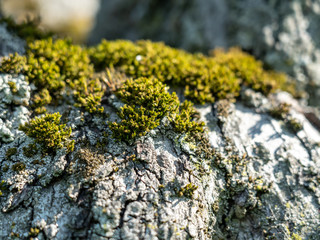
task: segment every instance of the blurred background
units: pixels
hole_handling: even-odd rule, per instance
[[[71,36],[76,43],[93,44],[99,43],[103,37],[110,40],[120,38],[133,40],[142,39],[150,39],[156,41],[163,41],[172,46],[182,48],[192,52],[199,51],[206,53],[216,47],[223,47],[238,46],[264,62],[266,67],[285,72],[295,79],[298,87],[307,91],[309,95],[309,103],[315,106],[319,106],[320,98],[320,0],[292,0],[288,1],[278,0],[177,0],[58,0],[51,1],[45,0],[0,0],[0,8],[4,16],[12,16],[16,21],[20,22],[28,18],[41,18],[41,28],[54,31],[61,36]]]
[[[68,36],[78,43],[82,43],[86,42],[88,35],[93,27],[95,18],[99,7],[99,0],[56,0],[52,1],[44,0],[0,0],[1,7],[3,16],[12,16],[17,22],[24,22],[27,18],[34,19],[40,19],[40,27],[44,29],[53,31],[61,36]]]

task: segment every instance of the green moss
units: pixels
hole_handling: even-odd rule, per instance
[[[29,158],[33,157],[38,151],[37,147],[35,143],[31,144],[29,144],[28,147],[23,147],[23,152],[24,156],[28,157]]]
[[[12,170],[18,172],[23,171],[26,167],[27,166],[23,163],[22,162],[18,162],[18,163],[13,164],[11,168]]]
[[[41,145],[44,152],[51,152],[64,147],[69,151],[73,151],[74,145],[74,141],[69,140],[71,133],[71,128],[66,128],[66,124],[61,124],[60,121],[61,115],[58,113],[54,113],[52,114],[47,114],[41,117],[37,117],[33,119],[28,123],[19,127],[19,129],[25,132],[28,137],[34,138],[35,142]]]
[[[275,107],[270,110],[270,115],[275,118],[282,120],[286,119],[290,111],[291,105],[291,104],[284,103],[280,103],[279,105]]]
[[[52,98],[48,90],[47,89],[43,89],[41,90],[33,96],[32,100],[33,102],[32,106],[37,114],[41,114],[46,112],[46,108],[43,106],[45,106],[51,103],[52,99]]]
[[[272,92],[279,88],[284,88],[287,81],[286,75],[270,71],[265,71],[261,62],[249,55],[236,48],[232,48],[228,52],[220,51],[215,51],[212,58],[199,54],[191,54],[181,50],[172,48],[167,46],[162,43],[155,43],[148,41],[139,41],[135,43],[128,41],[121,40],[115,41],[109,41],[103,40],[98,46],[92,47],[89,51],[91,59],[94,64],[96,69],[102,69],[106,67],[116,67],[121,71],[134,78],[143,77],[155,77],[161,81],[171,84],[185,87],[185,95],[195,103],[213,102],[217,99],[231,98],[239,96],[240,85],[245,85],[250,87],[265,94]]]
[[[4,73],[17,74],[22,73],[27,67],[26,61],[26,57],[25,56],[21,56],[17,53],[13,54],[9,54],[9,56],[6,56],[2,58],[1,57],[0,72]]]
[[[75,106],[83,107],[87,112],[92,113],[103,113],[104,109],[100,104],[101,100],[101,96],[97,95],[89,94],[88,96],[84,97],[79,97],[79,103]]]
[[[40,231],[40,229],[38,228],[30,228],[29,237],[37,237],[39,235]]]
[[[6,158],[7,160],[11,160],[11,157],[17,153],[17,148],[9,148],[6,152]]]
[[[183,196],[190,199],[193,199],[194,193],[198,188],[199,187],[191,183],[187,184],[186,186],[182,187],[176,192],[178,196],[182,197]]]
[[[252,56],[242,51],[238,48],[232,48],[227,52],[218,49],[212,52],[212,54],[214,57],[215,61],[222,65],[226,66],[241,80],[241,84],[248,86],[255,90],[259,91],[267,95],[268,94],[283,86],[287,80],[286,75],[278,73],[271,71],[269,72],[264,70],[262,62],[258,61]]]
[[[291,239],[294,240],[302,240],[302,237],[295,233],[292,233]]]
[[[16,83],[11,81],[9,81],[8,84],[12,93],[16,93],[17,91]]]
[[[202,122],[195,121],[196,119],[197,113],[193,107],[193,103],[189,101],[185,101],[180,105],[179,110],[179,114],[176,114],[172,120],[172,123],[176,132],[182,133],[193,132],[193,133],[198,132],[203,132],[205,124]]]
[[[296,133],[303,129],[303,127],[302,123],[298,120],[292,117],[289,117],[287,120],[287,125],[289,128],[290,129],[295,133]]]
[[[71,95],[74,101],[79,102],[81,107],[84,99],[93,97],[96,103],[100,99],[103,94],[103,90],[98,79],[93,79],[94,69],[86,50],[78,45],[74,45],[69,39],[59,39],[54,41],[51,37],[47,39],[34,41],[28,44],[26,56],[20,56],[16,54],[2,59],[1,63],[0,72],[20,74],[24,74],[29,82],[34,84],[36,87],[32,94],[32,106],[35,110],[35,114],[40,114],[45,112],[45,106],[49,104],[59,104],[66,100]]]
[[[159,126],[161,119],[166,116],[170,119],[174,127],[177,132],[188,131],[203,131],[203,124],[192,121],[192,117],[195,112],[192,107],[192,103],[186,102],[179,107],[179,100],[175,93],[168,94],[166,86],[157,79],[147,78],[139,78],[135,80],[127,80],[117,93],[117,95],[125,104],[118,113],[118,115],[122,122],[110,122],[109,126],[113,132],[113,137],[114,137],[120,140],[128,141],[137,137],[145,135],[149,131]]]
[[[121,122],[110,122],[109,125],[113,133],[113,137],[118,139],[127,141],[136,137],[145,135],[146,133],[159,125],[162,118],[176,112],[179,106],[179,101],[175,93],[169,94],[166,89],[166,86],[159,81],[155,79],[140,78],[135,81],[133,80],[127,80],[121,89],[117,93],[117,95],[125,104],[117,114],[121,118]]]
[[[172,48],[160,42],[142,41],[133,42],[124,40],[112,41],[103,40],[100,44],[87,50],[78,45],[72,44],[70,40],[64,39],[54,40],[50,38],[33,41],[28,44],[26,57],[15,55],[2,60],[1,72],[22,73],[27,76],[28,81],[38,87],[33,93],[33,106],[38,114],[45,112],[45,106],[49,104],[58,104],[64,101],[66,96],[72,95],[77,107],[81,107],[90,113],[101,112],[100,100],[104,93],[100,79],[93,80],[94,72],[114,67],[119,71],[135,78],[144,77],[148,78],[152,77],[170,85],[184,87],[186,97],[196,103],[213,102],[217,100],[238,97],[242,84],[267,94],[285,86],[287,79],[286,75],[264,70],[261,62],[238,49],[232,48],[228,52],[220,51],[215,51],[213,56],[205,56],[201,54],[192,54],[182,50]],[[109,81],[104,81],[109,88],[113,83]],[[45,95],[44,100],[40,101],[41,95]],[[90,86],[94,81],[94,87]]]

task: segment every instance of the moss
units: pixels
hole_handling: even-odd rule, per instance
[[[54,40],[48,37],[48,39],[33,41],[28,44],[26,56],[20,56],[16,54],[2,59],[1,63],[0,72],[20,74],[24,74],[29,82],[34,84],[37,88],[32,93],[32,106],[35,110],[36,115],[46,112],[44,106],[51,104],[59,104],[65,101],[71,94],[73,101],[78,101],[81,106],[82,99],[93,96],[96,102],[104,94],[99,80],[93,78],[94,71],[93,66],[90,62],[89,56],[86,50],[78,45],[74,45],[69,39],[62,39]]]
[[[198,188],[199,187],[191,183],[188,184],[183,187],[182,187],[177,191],[176,192],[177,195],[181,197],[183,196],[190,199],[193,199],[194,193]]]
[[[10,165],[6,164],[2,167],[2,172],[7,172],[9,170],[9,166]]]
[[[69,151],[73,151],[74,145],[74,141],[69,140],[71,133],[71,128],[66,128],[66,124],[61,124],[60,121],[61,115],[58,113],[54,113],[52,114],[47,114],[41,117],[37,117],[33,119],[28,123],[19,127],[19,129],[25,132],[28,137],[34,138],[35,142],[41,145],[44,152],[51,152],[64,147]]]
[[[37,155],[38,149],[36,145],[37,144],[32,143],[34,144],[29,144],[28,147],[23,147],[23,152],[24,156],[28,157],[29,158],[33,157],[36,153]]]
[[[295,233],[292,233],[291,239],[294,240],[302,240],[302,237]]]
[[[188,141],[196,145],[196,152],[197,156],[201,159],[212,160],[215,154],[215,150],[212,147],[209,141],[209,140],[203,132],[192,132],[188,134]]]
[[[13,147],[15,148],[9,148],[6,152],[6,158],[7,160],[11,160],[11,157],[17,153],[17,148]]]
[[[133,154],[128,156],[127,156],[126,160],[129,161],[137,161],[137,158],[135,154]]]
[[[290,129],[295,133],[296,133],[303,129],[303,127],[302,123],[298,120],[292,117],[289,117],[287,120],[287,125],[289,128]]]
[[[172,48],[167,46],[162,43],[155,43],[148,41],[140,41],[134,42],[121,40],[115,41],[109,41],[103,40],[100,44],[95,47],[90,48],[89,52],[96,69],[100,70],[106,67],[116,67],[121,71],[134,78],[143,77],[154,77],[171,85],[176,85],[185,87],[185,94],[188,98],[197,103],[213,102],[218,99],[238,97],[240,89],[239,85],[245,85],[250,87],[265,94],[272,92],[279,88],[283,89],[288,79],[286,75],[270,71],[264,70],[261,62],[237,48],[232,48],[228,52],[220,51],[215,51],[212,57],[207,57],[200,54],[191,54],[181,50]]]
[[[113,41],[103,40],[101,44],[88,49],[72,44],[70,40],[66,39],[53,40],[52,37],[40,40],[29,42],[26,56],[13,55],[2,60],[1,72],[25,74],[29,82],[34,84],[37,89],[33,91],[32,106],[37,114],[45,113],[45,106],[49,104],[59,104],[66,100],[76,102],[76,105],[91,113],[98,113],[102,111],[101,104],[101,99],[105,91],[102,86],[106,85],[108,89],[114,92],[120,87],[125,77],[121,77],[117,74],[111,74],[119,71],[135,78],[145,77],[158,79],[159,81],[170,85],[184,87],[184,95],[195,103],[213,102],[222,99],[230,99],[238,97],[242,84],[267,94],[285,85],[287,81],[286,75],[264,70],[262,63],[238,49],[232,48],[228,52],[220,51],[215,51],[213,56],[205,56],[201,54],[192,54],[182,50],[172,48],[160,42],[142,41],[132,42],[123,40]],[[105,70],[106,66],[117,71],[108,71],[104,74],[95,74],[95,71]],[[94,79],[94,76],[99,76],[99,79]]]
[[[215,60],[220,64],[226,66],[241,80],[241,84],[248,86],[255,90],[259,91],[267,95],[268,94],[283,86],[287,82],[286,75],[278,73],[271,71],[269,72],[264,70],[262,62],[258,61],[252,56],[242,51],[238,48],[231,48],[228,52],[218,49],[211,52]]]
[[[200,123],[192,121],[192,117],[195,113],[192,107],[193,106],[191,102],[186,102],[180,106],[178,98],[175,93],[168,94],[166,86],[157,79],[147,78],[139,78],[135,80],[127,80],[117,93],[117,95],[125,104],[118,113],[118,115],[122,122],[109,122],[109,126],[113,133],[113,137],[121,140],[128,141],[144,135],[149,131],[159,126],[160,122],[163,117],[168,117],[174,126],[174,127],[177,132],[188,131],[203,131],[203,123]]]
[[[84,97],[79,97],[79,103],[75,106],[83,107],[85,110],[86,111],[90,113],[103,113],[104,109],[100,104],[101,100],[101,96],[97,95],[89,94],[88,96]]]
[[[6,56],[2,58],[1,57],[0,72],[4,73],[17,74],[18,74],[24,71],[27,67],[26,61],[26,57],[25,56],[21,56],[17,53],[13,54],[9,54],[9,56]]]
[[[33,96],[32,101],[33,102],[32,106],[37,114],[41,114],[46,112],[45,106],[51,103],[52,99],[52,98],[48,90],[47,89],[43,89],[37,93]]]
[[[279,105],[275,107],[270,110],[270,115],[275,118],[282,120],[286,119],[290,111],[291,105],[292,104],[284,103],[280,103]]]
[[[159,81],[155,79],[140,78],[135,81],[133,80],[127,80],[121,89],[117,92],[117,96],[126,104],[119,110],[118,115],[122,122],[110,122],[109,126],[113,132],[113,137],[121,140],[128,141],[137,137],[145,135],[149,131],[156,127],[160,124],[160,120],[165,116],[173,113],[177,111],[179,102],[175,93],[169,94],[166,89],[166,86]]]
[[[12,93],[16,93],[17,91],[17,87],[15,82],[9,81],[8,84]]]
[[[39,235],[40,231],[40,229],[38,228],[30,228],[29,237],[37,237]]]
[[[18,172],[23,171],[26,167],[27,166],[23,163],[22,162],[18,162],[18,163],[13,164],[11,168],[12,170]]]
[[[205,124],[202,122],[195,121],[196,119],[197,113],[193,107],[193,103],[189,101],[184,101],[179,107],[179,114],[176,114],[172,119],[172,123],[174,127],[174,130],[179,133],[198,132],[203,132]]]

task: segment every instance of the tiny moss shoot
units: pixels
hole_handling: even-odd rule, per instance
[[[177,194],[179,197],[183,197],[183,196],[190,199],[193,199],[194,193],[198,188],[199,187],[191,183],[190,183],[185,186],[180,188],[178,192],[177,190]]]

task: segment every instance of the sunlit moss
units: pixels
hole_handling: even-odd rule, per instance
[[[74,145],[74,141],[69,139],[71,134],[71,128],[66,128],[66,124],[61,124],[60,121],[61,115],[58,113],[54,113],[52,114],[47,114],[41,117],[37,117],[33,119],[28,123],[19,127],[19,129],[26,133],[26,135],[34,139],[35,142],[41,145],[44,152],[51,152],[64,147],[69,151],[73,151]]]
[[[117,95],[125,104],[118,113],[121,120],[120,122],[110,122],[109,125],[113,132],[113,136],[118,139],[128,141],[137,137],[145,135],[149,131],[160,125],[160,122],[163,117],[168,117],[174,126],[174,127],[177,132],[187,131],[203,131],[203,123],[194,122],[192,119],[194,112],[191,102],[185,102],[179,109],[180,103],[176,94],[174,93],[171,94],[167,92],[166,85],[160,82],[159,80],[151,78],[139,78],[135,80],[129,80],[124,83],[123,87],[118,90]]]

